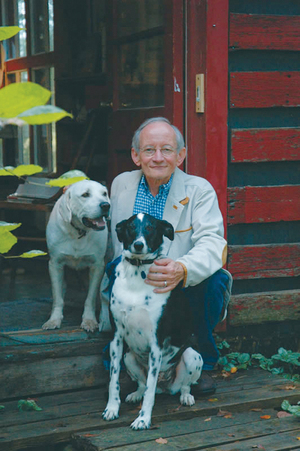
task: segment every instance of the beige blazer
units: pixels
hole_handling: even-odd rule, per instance
[[[173,225],[175,232],[175,237],[173,242],[165,238],[163,250],[164,254],[184,265],[186,274],[184,286],[192,286],[198,284],[213,274],[225,264],[227,255],[227,244],[224,238],[223,218],[219,209],[216,193],[210,183],[205,179],[187,174],[176,167],[174,176],[165,207],[163,218]],[[122,253],[122,245],[118,240],[115,230],[117,223],[132,216],[137,190],[142,174],[140,170],[120,174],[113,182],[111,190],[111,222],[113,254],[113,258],[117,258]]]

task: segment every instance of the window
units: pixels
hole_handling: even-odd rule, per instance
[[[55,78],[54,65],[54,23],[53,0],[0,0],[0,11],[3,25],[8,26],[17,25],[24,28],[18,35],[4,42],[7,61],[6,60],[7,83],[30,81],[37,83],[50,90],[53,94],[49,102],[54,103],[54,82]],[[14,152],[15,165],[32,163],[41,165],[46,173],[56,172],[56,129],[55,124],[39,126],[25,126],[18,129],[17,136],[12,138],[13,142],[9,144],[10,152]],[[5,164],[5,139],[1,151],[3,164]]]

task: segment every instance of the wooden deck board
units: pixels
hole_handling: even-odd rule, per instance
[[[300,385],[293,390],[287,390],[289,384],[286,380],[261,370],[249,370],[235,374],[230,380],[218,379],[218,388],[215,395],[198,399],[192,408],[180,406],[178,396],[157,395],[153,413],[153,430],[138,433],[130,430],[129,425],[137,415],[140,406],[121,403],[120,418],[112,422],[106,422],[100,417],[107,401],[107,395],[105,387],[59,394],[45,395],[38,398],[37,403],[44,410],[37,412],[17,412],[17,401],[0,402],[5,408],[0,415],[0,451],[22,450],[34,446],[42,447],[50,443],[69,442],[72,435],[77,434],[74,439],[78,444],[94,438],[97,434],[106,438],[105,448],[94,448],[92,443],[88,444],[89,448],[78,449],[109,449],[112,445],[108,442],[111,435],[119,438],[126,430],[133,437],[132,442],[116,442],[123,446],[131,446],[127,449],[145,449],[132,447],[134,443],[144,437],[143,442],[150,442],[150,450],[153,445],[152,436],[156,438],[174,435],[174,442],[178,446],[177,436],[187,435],[181,439],[179,448],[167,447],[163,449],[209,449],[199,447],[199,443],[209,447],[217,445],[223,446],[234,441],[228,434],[234,434],[241,440],[252,439],[249,428],[246,423],[253,425],[253,434],[259,437],[264,434],[267,428],[271,428],[270,435],[281,429],[283,433],[300,427],[299,422],[292,421],[290,417],[285,420],[276,418],[276,408],[279,409],[282,401],[287,398],[292,404],[298,402],[300,395]],[[231,411],[232,417],[228,418],[216,416],[219,411]],[[214,441],[222,426],[222,439],[218,442]],[[271,420],[261,420],[260,415],[271,414]],[[249,436],[243,438],[241,434],[246,430]],[[202,443],[204,431],[207,437],[206,441]],[[218,432],[212,432],[215,424]],[[252,408],[263,410],[252,412]],[[299,430],[295,435],[300,436]]]

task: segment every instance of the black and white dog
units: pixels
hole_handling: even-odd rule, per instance
[[[137,390],[126,397],[126,402],[138,402],[144,397],[139,415],[131,425],[134,430],[146,429],[150,427],[152,411],[156,393],[168,393],[173,394],[180,392],[180,404],[192,406],[195,402],[189,387],[200,379],[203,363],[202,356],[191,347],[194,340],[191,314],[188,301],[179,288],[167,293],[154,293],[153,287],[144,283],[150,266],[160,255],[164,236],[173,241],[174,235],[173,226],[166,221],[156,219],[148,214],[138,214],[117,224],[116,229],[117,235],[124,248],[121,261],[116,268],[116,278],[112,291],[110,305],[116,328],[114,338],[110,345],[110,371],[109,400],[103,415],[104,420],[118,419],[120,403],[119,382],[120,364],[123,352],[123,340],[129,348],[123,358],[129,376],[139,384]]]

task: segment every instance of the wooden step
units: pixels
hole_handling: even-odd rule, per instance
[[[106,383],[108,375],[104,368],[102,358],[102,351],[110,340],[110,334],[88,333],[81,329],[69,327],[59,330],[45,331],[41,329],[18,331],[2,332],[0,339],[1,344],[0,349],[0,399],[9,399],[34,396],[47,393],[95,387]]]
[[[139,406],[122,403],[119,419],[111,422],[104,421],[101,416],[107,401],[107,388],[102,387],[63,393],[40,396],[36,401],[43,411],[17,412],[17,400],[0,402],[5,407],[0,416],[0,451],[24,450],[34,446],[41,450],[46,444],[69,443],[73,435],[73,442],[79,450],[112,449],[156,449],[156,439],[162,437],[167,439],[170,446],[163,449],[209,449],[214,446],[218,447],[244,440],[261,440],[276,433],[282,437],[285,433],[288,441],[294,446],[294,437],[300,437],[300,423],[293,417],[278,419],[277,412],[283,400],[287,399],[293,405],[300,399],[300,385],[291,387],[291,383],[280,377],[261,370],[240,371],[226,380],[215,374],[218,385],[217,392],[212,396],[207,396],[197,400],[193,407],[179,406],[179,396],[157,395],[152,420],[153,427],[149,430],[140,432],[132,431],[129,426],[138,414]],[[264,415],[271,415],[270,420],[260,419]],[[122,398],[127,394],[120,386]],[[300,443],[295,438],[298,448]],[[273,451],[278,448],[269,447]],[[227,416],[223,411],[230,412]],[[292,447],[283,449],[297,449]]]

